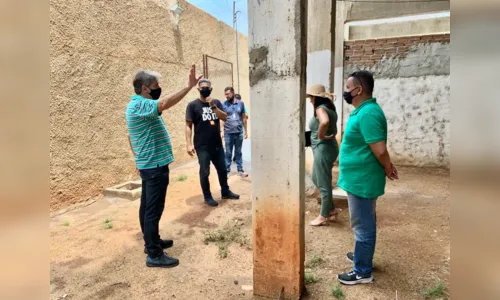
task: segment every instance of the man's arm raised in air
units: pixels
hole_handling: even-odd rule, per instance
[[[196,68],[193,63],[190,70],[189,77],[188,86],[178,91],[165,96],[159,99],[158,104],[158,113],[170,108],[182,100],[193,87],[197,85],[198,81],[202,78],[202,76],[196,77]]]

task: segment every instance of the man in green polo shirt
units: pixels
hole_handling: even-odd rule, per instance
[[[347,253],[347,257],[354,263],[353,271],[338,274],[338,279],[341,283],[351,285],[362,283],[369,283],[373,280],[372,273],[372,262],[375,249],[376,237],[376,201],[378,197],[383,195],[386,183],[386,177],[391,180],[398,179],[397,171],[391,162],[386,144],[387,140],[387,122],[384,112],[372,96],[374,85],[373,75],[367,71],[359,71],[349,75],[343,95],[344,100],[355,108],[350,115],[346,127],[340,148],[339,161],[340,174],[337,185],[347,192],[351,225],[355,236],[355,251]]]
[[[196,77],[195,65],[192,65],[190,72],[187,86],[178,91],[160,98],[161,90],[159,83],[160,74],[152,71],[146,70],[139,71],[133,80],[134,94],[127,106],[126,113],[126,120],[130,147],[134,155],[136,167],[139,171],[142,181],[142,192],[139,213],[140,224],[145,244],[144,252],[148,254],[146,261],[147,267],[176,267],[179,263],[178,259],[166,255],[162,250],[173,246],[173,240],[160,240],[159,229],[159,223],[164,209],[166,193],[169,182],[169,164],[174,161],[170,136],[163,119],[160,115],[165,110],[169,109],[183,99],[187,94],[197,83],[202,76]]]

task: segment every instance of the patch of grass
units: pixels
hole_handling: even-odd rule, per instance
[[[105,229],[112,229],[113,227],[113,225],[110,221],[109,223],[105,223]]]
[[[229,245],[224,244],[220,244],[218,245],[219,251],[219,256],[222,258],[226,258],[228,255],[228,250],[227,246]]]
[[[176,178],[178,179],[176,180],[181,182],[186,180],[187,178],[187,176],[185,175],[180,175]]]
[[[70,226],[69,221],[64,221],[63,226],[69,226],[69,224]]]
[[[307,273],[304,276],[304,283],[307,284],[315,283],[319,281],[319,278],[315,277],[313,274]]]
[[[316,254],[313,254],[305,264],[306,268],[314,268],[318,266],[324,262],[325,261],[321,258],[322,257]]]
[[[331,290],[332,296],[333,296],[340,300],[345,300],[345,296],[340,286],[341,285],[337,285],[333,287],[332,288],[332,292]]]
[[[109,219],[107,219],[103,222],[106,224],[111,223],[111,220]]]
[[[213,230],[209,230],[204,233],[204,243],[208,245],[209,243],[213,243],[217,244],[219,251],[219,256],[222,258],[226,258],[229,252],[228,247],[233,242],[240,244],[240,246],[248,246],[248,239],[243,233],[242,235],[240,225],[232,225],[231,223],[227,223],[222,229]]]
[[[427,299],[434,297],[440,297],[444,296],[444,292],[446,287],[444,282],[440,281],[441,282],[437,283],[434,287],[427,289],[424,293]]]

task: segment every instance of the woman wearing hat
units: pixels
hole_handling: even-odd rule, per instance
[[[334,163],[336,160],[339,152],[337,142],[335,138],[337,131],[337,115],[335,107],[332,100],[333,95],[326,92],[324,86],[320,84],[313,84],[310,88],[306,95],[309,99],[314,108],[314,114],[309,123],[309,127],[311,131],[311,146],[314,158],[312,172],[312,178],[313,182],[320,191],[321,197],[321,208],[320,215],[309,224],[316,226],[326,225],[329,221],[336,221],[339,210],[334,207],[332,191],[332,171]]]

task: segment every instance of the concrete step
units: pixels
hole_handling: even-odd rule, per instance
[[[339,187],[337,186],[335,187],[334,187],[332,191],[334,200],[335,199],[346,200],[347,200],[347,193]]]

